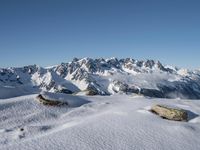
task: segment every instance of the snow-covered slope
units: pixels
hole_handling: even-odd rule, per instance
[[[20,68],[12,68],[0,69],[0,98],[6,98],[28,94],[38,93],[40,91],[45,91],[65,93],[74,93],[83,94],[88,93],[85,91],[92,91],[92,95],[111,95],[116,93],[129,94],[137,94],[151,97],[170,98],[179,98],[200,99],[200,71],[198,70],[191,71],[184,69],[178,69],[177,67],[165,66],[158,61],[150,60],[140,61],[129,58],[123,59],[118,59],[114,58],[106,59],[101,58],[97,59],[86,58],[80,59],[74,58],[72,62],[62,64],[51,67],[43,68],[35,65],[31,66],[27,66]]]
[[[32,95],[2,100],[0,100],[0,150],[44,150],[48,149],[71,150],[92,150],[96,149],[101,150],[130,150],[134,149],[139,150],[200,150],[200,101],[196,100],[161,99],[147,99],[143,97],[133,97],[125,95],[101,96],[95,96],[91,97],[85,96],[73,96],[61,94],[45,94],[47,97],[68,100],[68,102],[73,101],[73,107],[63,106],[57,107],[45,106],[39,103],[36,99],[36,95]],[[155,104],[166,104],[185,109],[189,112],[189,122],[179,122],[166,120],[161,118],[156,115],[149,112],[149,107]],[[80,102],[82,103],[80,107]]]
[[[48,149],[91,150],[95,149],[104,150],[128,150],[132,149],[159,150],[200,150],[200,101],[188,99],[200,99],[200,70],[195,70],[191,71],[174,67],[162,65],[159,61],[148,60],[144,61],[140,61],[128,58],[126,59],[95,59],[87,58],[79,59],[75,58],[72,62],[62,64],[51,67],[43,68],[35,65],[18,68],[10,68],[0,69],[0,150],[34,150],[39,149],[44,150]],[[165,104],[184,109],[189,113],[189,122],[180,122],[165,120],[149,111],[150,107],[155,104]],[[52,106],[44,105],[36,98],[40,92],[44,101],[52,100],[64,102],[69,105]],[[161,99],[155,99],[151,97],[156,97]],[[177,98],[175,99],[165,99],[167,98]]]

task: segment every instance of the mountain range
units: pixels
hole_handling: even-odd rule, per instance
[[[32,65],[15,68],[0,68],[0,97],[1,99],[24,95],[38,93],[42,91],[71,94],[84,95],[101,95],[126,94],[142,95],[148,97],[165,98],[196,99],[200,99],[200,70],[189,70],[162,64],[161,62],[153,60],[137,60],[130,58],[121,59],[113,58],[106,59],[100,58],[99,59],[85,58],[80,59],[75,58],[70,62],[66,63],[62,63],[59,65],[44,68],[36,65]]]

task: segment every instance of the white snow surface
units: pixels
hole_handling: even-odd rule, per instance
[[[138,150],[200,150],[200,100],[156,99],[149,99],[144,97],[120,95],[106,96],[95,96],[91,97],[87,96],[72,96],[68,95],[43,93],[47,97],[53,99],[65,100],[74,105],[56,107],[43,105],[38,102],[36,98],[37,95],[29,95],[8,99],[0,100],[0,150],[44,150],[48,149],[65,150]],[[185,109],[189,111],[189,122],[180,122],[165,120],[154,114],[148,111],[153,104],[164,104]]]

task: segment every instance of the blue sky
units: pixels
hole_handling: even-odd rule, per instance
[[[0,0],[0,67],[21,66],[31,64],[37,64],[43,66],[52,65],[70,61],[74,57],[116,57],[121,58],[126,57],[130,57],[138,59],[154,59],[159,60],[165,64],[176,65],[180,67],[193,68],[200,68],[200,0]]]

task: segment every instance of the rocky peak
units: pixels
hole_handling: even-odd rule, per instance
[[[106,95],[114,93],[131,93],[142,94],[147,96],[156,97],[164,97],[168,98],[172,97],[174,98],[178,97],[185,98],[183,97],[192,98],[200,98],[200,71],[186,71],[178,69],[174,69],[163,65],[158,61],[150,60],[141,61],[130,58],[121,59],[113,58],[106,59],[100,58],[96,59],[88,58],[79,59],[75,57],[71,62],[67,63],[62,63],[59,65],[49,68],[43,68],[36,65],[32,65],[19,68],[12,68],[0,69],[0,86],[4,87],[7,86],[12,86],[16,87],[23,86],[32,86],[44,90],[53,92],[56,91],[61,91],[67,93],[71,93],[74,91],[86,90],[93,91],[93,94]]]
[[[34,74],[36,72],[40,69],[40,67],[36,65],[30,65],[28,66],[24,66],[22,69],[24,73]]]

